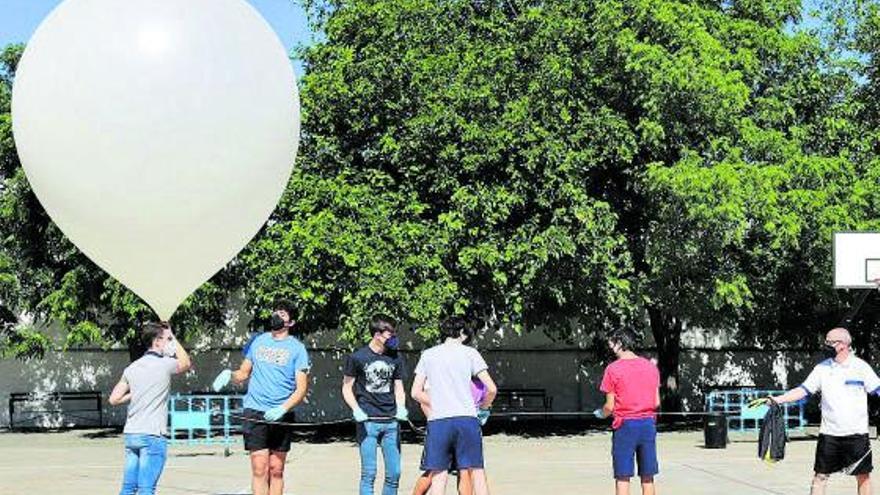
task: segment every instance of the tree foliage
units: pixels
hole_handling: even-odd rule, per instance
[[[488,325],[543,330],[565,339],[626,323],[649,329],[657,346],[669,405],[675,405],[680,338],[687,325],[733,332],[740,343],[803,342],[833,323],[849,300],[831,289],[830,238],[834,230],[878,230],[878,145],[877,4],[864,0],[826,6],[820,27],[804,21],[798,0],[730,1],[614,0],[332,0],[306,2],[321,39],[301,49],[306,71],[302,78],[303,136],[298,164],[281,204],[256,240],[223,272],[191,299],[178,318],[193,330],[216,325],[230,294],[242,291],[245,309],[256,314],[278,296],[296,301],[305,328],[339,329],[341,339],[360,340],[370,312],[387,311],[430,337],[444,314],[468,313],[485,318]],[[7,92],[19,47],[6,50],[0,112],[0,232],[0,299],[15,315],[24,312],[65,326],[69,342],[110,342],[130,336],[133,323],[148,316],[142,303],[84,259],[52,226],[29,190],[15,155],[9,125]],[[34,340],[43,334],[17,323],[5,335]]]
[[[739,330],[743,339],[799,339],[827,326],[840,312],[840,297],[831,290],[830,243],[833,230],[874,228],[875,169],[860,116],[868,108],[858,69],[816,29],[798,25],[802,8],[798,1],[700,2],[658,0],[590,1],[376,1],[341,0],[310,4],[327,38],[304,51],[308,70],[304,79],[309,163],[302,173],[363,183],[376,173],[388,178],[385,195],[407,195],[425,206],[413,220],[429,226],[450,250],[441,255],[462,299],[457,306],[489,306],[498,322],[571,334],[571,320],[590,330],[631,319],[650,328],[658,347],[665,385],[674,404],[680,336],[685,325]]]

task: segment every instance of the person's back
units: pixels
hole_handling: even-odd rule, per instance
[[[622,328],[610,333],[607,339],[609,349],[618,358],[606,367],[600,387],[601,391],[606,394],[605,406],[595,412],[598,417],[613,415],[612,458],[616,493],[621,494],[629,493],[630,478],[636,473],[636,459],[643,495],[654,495],[654,477],[659,471],[656,448],[656,410],[660,402],[659,388],[660,380],[659,371],[654,363],[635,354],[633,350],[638,339],[637,334],[632,329]]]
[[[128,383],[131,394],[131,398],[128,406],[124,434],[167,435],[167,420],[168,414],[167,401],[170,390],[171,377],[177,370],[178,364],[176,359],[148,351],[144,356],[130,364],[123,372],[123,376]]]
[[[462,318],[452,317],[441,323],[440,330],[445,343],[424,351],[415,369],[416,376],[412,388],[412,397],[430,411],[421,469],[431,481],[430,494],[435,495],[445,493],[446,482],[453,457],[459,471],[470,469],[476,495],[488,495],[488,488],[483,471],[484,464],[482,443],[481,422],[488,418],[489,410],[497,389],[489,374],[486,362],[478,352],[465,344],[474,335]],[[475,406],[471,383],[475,376],[486,386],[483,401],[479,406]]]
[[[615,396],[615,403],[613,411],[614,421],[612,426],[616,430],[626,419],[639,419],[655,417],[657,406],[657,395],[659,384],[659,370],[651,361],[642,357],[637,356],[629,359],[624,358],[615,360],[606,369],[600,389],[606,392],[613,392]]]
[[[431,399],[431,420],[456,417],[477,417],[477,408],[474,403],[471,391],[471,381],[474,376],[488,367],[476,349],[457,342],[447,342],[425,350],[419,363],[421,367],[415,371],[430,378],[430,388],[428,392]]]

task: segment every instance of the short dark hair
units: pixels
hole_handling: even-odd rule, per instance
[[[291,320],[295,320],[295,308],[291,301],[284,299],[278,299],[274,301],[272,308],[273,311],[277,311],[281,310],[286,312],[291,319]]]
[[[452,316],[454,317],[449,317],[442,321],[440,325],[440,334],[442,338],[458,338],[468,328],[466,320],[462,317],[458,316]]]
[[[394,332],[396,328],[396,321],[392,318],[384,314],[376,314],[372,316],[369,327],[372,335],[388,331]]]
[[[611,331],[607,334],[606,339],[609,343],[617,344],[620,345],[621,349],[625,351],[633,351],[640,342],[640,338],[638,333],[633,328],[623,327]]]
[[[143,344],[147,347],[151,347],[154,340],[160,337],[169,326],[166,322],[148,322],[143,325],[141,337]]]

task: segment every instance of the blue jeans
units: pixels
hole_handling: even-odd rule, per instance
[[[401,463],[399,425],[396,421],[386,422],[379,422],[367,421],[358,425],[359,430],[358,435],[360,450],[361,462],[360,495],[374,495],[373,488],[377,472],[377,447],[381,447],[385,466],[385,477],[382,495],[397,495],[401,470]]]
[[[161,436],[140,434],[124,434],[125,450],[125,462],[123,482],[120,495],[153,495],[159,478],[163,470],[166,459],[167,449],[167,439]]]

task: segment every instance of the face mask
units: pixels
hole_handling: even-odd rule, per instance
[[[173,357],[176,355],[177,347],[177,340],[170,340],[165,344],[163,351],[163,355],[169,357]]]
[[[824,358],[828,359],[832,359],[836,358],[837,352],[834,346],[827,345],[823,345],[822,348],[822,354]]]
[[[392,337],[391,337],[385,341],[385,344],[384,344],[387,349],[395,350],[397,349],[399,345],[399,341],[397,336],[396,335]]]
[[[277,331],[285,326],[285,322],[277,313],[273,313],[270,318],[269,327],[271,331]]]
[[[462,332],[465,337],[463,341],[463,344],[468,345],[472,342],[474,335],[474,333],[470,331],[466,330]]]

